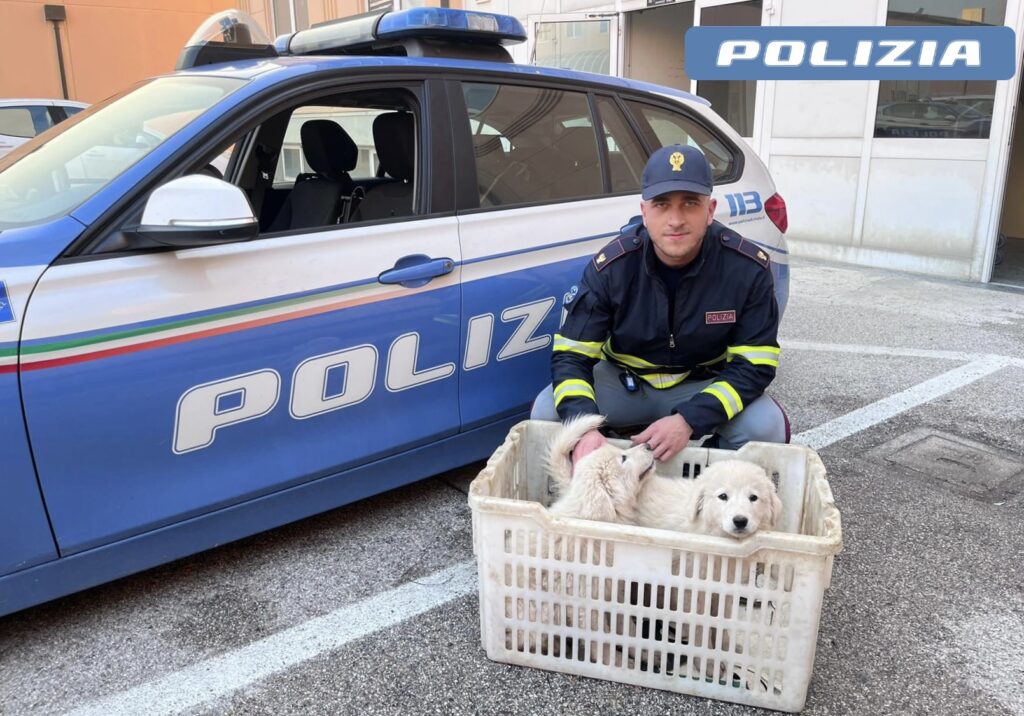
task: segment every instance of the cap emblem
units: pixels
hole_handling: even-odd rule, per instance
[[[670,155],[669,160],[670,163],[674,172],[678,172],[682,170],[682,167],[685,161],[684,155],[680,152],[675,152]]]

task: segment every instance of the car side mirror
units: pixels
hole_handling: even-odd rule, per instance
[[[259,227],[246,194],[240,188],[220,179],[205,175],[197,174],[177,178],[155,189],[146,202],[140,226],[135,229],[136,234],[155,243],[178,248],[186,248],[251,240],[258,235]]]

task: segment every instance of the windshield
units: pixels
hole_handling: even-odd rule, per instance
[[[245,80],[231,78],[178,76],[155,79],[135,90],[95,107],[81,117],[70,120],[26,145],[0,164],[0,229],[36,224],[64,215],[100,190],[204,111],[245,84]]]

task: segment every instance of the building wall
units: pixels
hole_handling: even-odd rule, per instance
[[[360,14],[366,11],[367,5],[366,0],[309,0],[307,5],[309,26],[339,18]]]
[[[1008,82],[998,82],[990,139],[901,138],[873,137],[879,82],[788,82],[764,83],[766,123],[760,150],[789,208],[790,228],[788,236],[794,254],[970,280],[981,280],[994,206],[990,169],[998,155],[1007,128],[998,120],[1007,100]],[[817,0],[779,0],[779,25],[885,25],[888,6],[887,0],[865,0],[855,3],[822,3]],[[1010,1],[1006,13],[1012,24],[1017,3]]]
[[[69,99],[97,102],[146,78],[172,71],[185,42],[208,16],[233,7],[250,14],[271,38],[291,31],[289,0],[65,0],[58,4],[51,0],[0,0],[0,98],[36,97],[59,98],[62,94],[53,24],[44,20],[43,5],[64,4],[68,19],[59,23]],[[296,20],[299,29],[322,22],[367,12],[367,0],[295,0]],[[424,0],[411,4],[407,0],[400,6],[441,6],[440,0]],[[463,0],[451,0],[449,7],[462,8]]]
[[[96,102],[147,77],[171,71],[185,42],[209,15],[231,7],[253,10],[258,20],[264,17],[262,0],[251,2],[232,0],[64,0],[67,19],[60,24],[69,98],[82,101]],[[52,23],[44,20],[44,0],[0,0],[0,69],[0,97],[61,97],[61,85]]]

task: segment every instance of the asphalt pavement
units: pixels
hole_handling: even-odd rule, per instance
[[[843,520],[845,550],[835,559],[832,586],[826,591],[806,714],[1024,714],[1024,325],[1024,292],[798,260],[793,267],[791,300],[782,328],[782,363],[771,392],[789,409],[796,432],[819,446]],[[490,662],[481,648],[467,488],[477,464],[101,587],[0,619],[0,714],[66,713],[325,714],[749,714],[766,712],[716,701]]]

